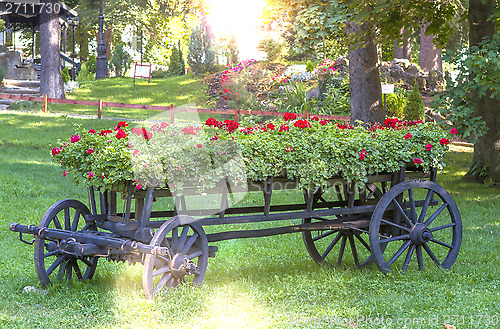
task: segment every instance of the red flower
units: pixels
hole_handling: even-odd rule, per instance
[[[275,130],[275,125],[271,123],[268,123],[266,127],[268,130]]]
[[[193,126],[189,126],[189,127],[182,128],[181,131],[184,135],[196,135],[196,133]]]
[[[102,131],[98,134],[101,136],[103,136],[107,134],[108,134],[113,132],[110,130],[100,130]]]
[[[131,133],[138,135],[136,136],[140,136],[142,135],[145,139],[149,141],[152,137],[152,134],[149,132],[144,128],[141,128],[135,127],[131,129]]]
[[[211,138],[209,139],[212,141],[214,141],[218,139],[218,137],[219,136],[215,135]]]
[[[311,127],[311,125],[308,121],[303,119],[300,119],[295,122],[294,121],[294,126],[300,128],[307,128]]]
[[[116,137],[117,139],[126,138],[127,136],[127,135],[122,129],[118,128],[118,133],[117,131]]]
[[[449,140],[445,138],[443,138],[440,140],[440,144],[443,146],[449,144]]]
[[[127,127],[128,125],[128,123],[124,121],[120,121],[116,127],[115,126],[115,131],[117,130],[121,127]]]
[[[451,132],[449,133],[454,135],[458,133],[457,129],[455,128],[453,128],[449,131]]]
[[[348,127],[345,123],[344,125],[339,123],[337,124],[337,128],[338,128],[343,130],[348,128]]]
[[[359,158],[360,160],[364,160],[367,154],[367,151],[365,150],[361,150],[363,151],[359,152]]]
[[[73,143],[77,142],[81,140],[81,137],[80,136],[76,134],[77,135],[72,135],[71,138],[71,143]]]
[[[219,124],[219,122],[213,118],[212,117],[208,119],[207,120],[205,124],[205,125],[210,126],[218,126]]]
[[[280,132],[285,131],[289,131],[289,126],[284,124],[280,126],[279,131]]]
[[[429,143],[427,143],[425,147],[425,148],[427,151],[431,151],[431,150],[433,147],[433,145]]]
[[[202,144],[197,144],[197,146],[196,144],[197,148],[202,148]]]
[[[284,120],[286,121],[295,120],[297,117],[295,113],[286,112],[284,115]]]
[[[60,153],[61,150],[58,148],[53,148],[52,151],[52,156],[54,156]]]
[[[330,121],[326,120],[322,120],[318,122],[320,123],[319,124],[324,126],[325,125]]]
[[[162,122],[161,125],[162,130],[163,129],[169,126],[169,124],[165,122]]]
[[[231,93],[231,91],[225,88],[223,89],[222,98],[226,100],[230,99]]]
[[[94,134],[97,132],[93,129],[90,129],[88,132],[89,133]]]
[[[236,121],[230,120],[225,120],[223,124],[229,132],[230,133],[234,132],[239,126],[239,125]]]
[[[386,118],[384,122],[385,127],[392,128],[396,128],[399,122],[399,119],[397,118]]]
[[[287,146],[285,150],[285,152],[289,152],[294,151],[293,147],[289,146]]]
[[[94,149],[92,148],[87,150],[87,154],[92,154],[94,151]]]
[[[418,158],[415,158],[413,161],[414,164],[421,164],[422,162],[422,160]]]
[[[315,116],[312,116],[311,119],[313,121],[319,121],[319,118]]]
[[[409,138],[413,137],[411,133],[407,133],[404,137],[405,139],[409,139]]]

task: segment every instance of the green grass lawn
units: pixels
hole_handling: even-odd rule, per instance
[[[0,118],[0,238],[3,246],[0,252],[0,328],[285,328],[349,328],[342,320],[351,317],[362,328],[442,328],[441,323],[455,324],[457,328],[500,328],[500,189],[461,181],[472,155],[471,149],[455,147],[446,156],[447,167],[438,177],[438,182],[452,194],[461,211],[464,228],[462,247],[455,265],[448,272],[431,266],[419,272],[414,265],[405,274],[395,273],[384,275],[375,266],[361,270],[352,268],[324,268],[315,264],[307,253],[299,233],[274,237],[220,242],[216,258],[210,259],[204,284],[201,288],[183,287],[172,291],[164,298],[151,303],[145,300],[142,289],[142,266],[112,263],[101,260],[92,282],[58,283],[43,293],[23,293],[25,286],[40,287],[33,264],[33,247],[19,242],[18,235],[8,230],[9,223],[37,224],[44,213],[55,201],[68,198],[77,199],[86,203],[86,190],[63,176],[60,167],[51,160],[50,151],[59,139],[65,139],[72,133],[74,123],[90,128],[105,129],[117,123],[112,121],[23,113],[1,113]],[[166,104],[172,101],[152,97],[151,103]],[[134,96],[124,96],[111,101],[130,101]]]

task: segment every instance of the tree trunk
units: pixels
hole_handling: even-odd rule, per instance
[[[394,43],[394,59],[406,59],[410,61],[411,61],[412,55],[411,40],[410,36],[405,36],[405,32],[408,32],[404,29],[402,29],[400,35],[401,33],[402,41],[402,45],[400,46],[398,41],[396,40]]]
[[[500,107],[497,100],[491,98],[491,92],[487,92],[484,96],[474,96],[480,99],[475,110],[476,116],[481,116],[484,120],[488,129],[487,133],[479,138],[474,147],[473,164],[466,177],[471,177],[477,181],[483,182],[490,179],[496,183],[500,183],[500,115]],[[495,20],[488,20],[489,17],[494,14],[494,0],[488,0],[483,2],[482,0],[470,0],[469,5],[469,43],[470,47],[479,45],[481,41],[491,39],[495,32],[496,27]],[[471,75],[471,80],[475,77]]]
[[[59,15],[51,8],[56,8],[55,4],[58,3],[58,0],[45,0],[41,2],[51,5],[45,5],[40,14],[40,49],[41,61],[40,84],[40,92],[42,95],[46,95],[50,98],[55,98],[64,99],[65,97],[64,86],[61,69],[60,52],[60,36],[61,34],[59,20]]]
[[[425,35],[426,28],[431,23],[424,23],[421,28],[420,41],[420,48],[419,65],[422,70],[428,72],[432,70],[437,70],[442,71],[442,58],[441,60],[442,51],[441,49],[437,49],[433,41],[435,35]]]
[[[349,63],[351,105],[351,121],[353,124],[358,120],[366,123],[383,122],[385,118],[385,110],[381,101],[382,97],[377,57],[377,50],[372,32],[367,34],[366,41],[362,44],[351,47],[348,55]],[[365,24],[359,25],[351,22],[347,22],[347,33],[361,34],[362,30],[370,27]]]

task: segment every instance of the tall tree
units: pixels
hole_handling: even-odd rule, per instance
[[[431,34],[426,33],[426,30],[430,23],[424,23],[421,28],[420,39],[420,48],[419,65],[421,69],[428,72],[432,70],[437,70],[442,71],[442,50],[436,47],[434,42],[435,36]]]
[[[402,39],[403,40],[395,40],[394,43],[394,53],[393,57],[396,59],[406,59],[410,61],[411,61],[412,57],[412,52],[411,37],[406,29],[402,29],[400,34]]]
[[[51,98],[65,98],[64,86],[61,69],[60,52],[60,36],[61,34],[59,20],[59,13],[54,9],[59,0],[45,0],[41,3],[45,3],[40,14],[40,35],[41,45],[40,49],[41,61],[40,86],[40,93]]]

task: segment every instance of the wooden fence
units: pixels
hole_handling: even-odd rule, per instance
[[[76,100],[66,99],[48,98],[45,94],[41,97],[33,96],[16,95],[8,94],[0,94],[0,99],[6,99],[27,101],[36,102],[42,102],[42,111],[46,114],[48,103],[80,105],[97,107],[97,117],[101,120],[103,107],[125,108],[136,109],[142,109],[158,111],[170,111],[170,123],[174,123],[175,112],[187,112],[208,113],[219,114],[234,115],[236,123],[239,121],[239,115],[247,114],[248,115],[277,116],[282,116],[283,112],[265,111],[254,111],[234,109],[219,109],[197,108],[174,107],[174,105],[166,106],[162,106],[139,104],[132,104],[108,102],[100,100],[96,101]],[[316,114],[311,114],[307,111],[304,113],[297,113],[297,117],[308,119],[313,115],[320,119],[333,120],[350,120],[349,116],[324,115]]]

